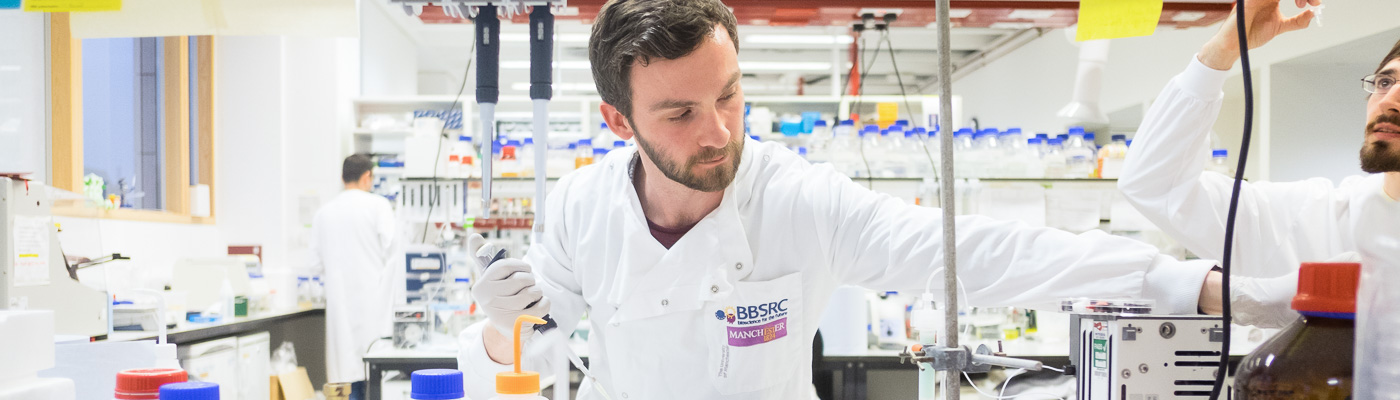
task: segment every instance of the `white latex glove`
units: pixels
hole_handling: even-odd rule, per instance
[[[1296,294],[1299,277],[1298,270],[1284,276],[1271,278],[1234,277],[1231,283],[1231,302],[1233,323],[1240,325],[1253,326],[1264,328],[1281,328],[1293,322],[1299,317],[1299,313],[1291,309],[1291,301]],[[1334,257],[1325,262],[1360,262],[1360,256],[1349,252]]]
[[[478,306],[486,315],[492,327],[506,337],[513,336],[514,322],[518,316],[526,314],[541,318],[549,313],[550,304],[537,286],[529,265],[520,259],[507,258],[495,262],[482,272],[472,290],[472,295]],[[468,250],[476,249],[478,257],[488,254],[493,257],[497,251],[496,247],[488,244],[478,235],[474,235],[468,239]],[[523,324],[521,336],[523,340],[533,332],[533,324]]]

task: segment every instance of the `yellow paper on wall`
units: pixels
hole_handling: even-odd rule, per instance
[[[1147,36],[1153,34],[1160,18],[1163,6],[1163,0],[1080,0],[1076,41],[1081,41],[1141,36]]]
[[[105,11],[117,11],[121,10],[122,0],[24,0],[23,5],[23,11],[40,12],[82,12]]]

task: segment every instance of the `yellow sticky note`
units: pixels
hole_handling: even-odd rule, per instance
[[[1163,0],[1080,0],[1076,41],[1081,41],[1141,36],[1147,36],[1153,34],[1160,18],[1163,6]]]
[[[24,0],[23,5],[23,11],[40,12],[81,12],[104,11],[120,11],[122,3],[121,0]]]

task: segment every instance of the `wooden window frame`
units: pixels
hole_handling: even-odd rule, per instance
[[[163,123],[165,153],[162,167],[164,175],[164,210],[115,209],[109,210],[79,205],[55,205],[52,214],[62,216],[172,223],[215,224],[215,210],[212,193],[215,187],[214,76],[214,38],[209,36],[187,37],[163,37],[164,118]],[[51,13],[49,43],[50,50],[51,148],[52,187],[79,193],[83,193],[83,154],[82,41],[72,36],[70,18],[67,13]],[[199,182],[211,187],[210,217],[191,216],[190,181],[190,67],[189,40],[195,40],[197,49],[198,87],[198,140]]]

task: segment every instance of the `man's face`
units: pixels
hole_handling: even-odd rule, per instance
[[[1361,159],[1362,169],[1369,173],[1400,172],[1400,88],[1391,88],[1388,92],[1381,94],[1371,94],[1368,99],[1367,112],[1368,122],[1365,133],[1365,143],[1361,151]],[[1400,58],[1386,64],[1376,76],[1387,76],[1400,79]]]
[[[633,106],[632,115],[627,120],[631,135],[635,135],[644,157],[656,166],[666,177],[691,189],[706,192],[723,191],[732,181],[737,171],[744,142],[743,95],[739,82],[741,76],[734,45],[723,27],[716,26],[714,33],[689,55],[675,60],[654,60],[646,65],[636,64],[630,69]]]

